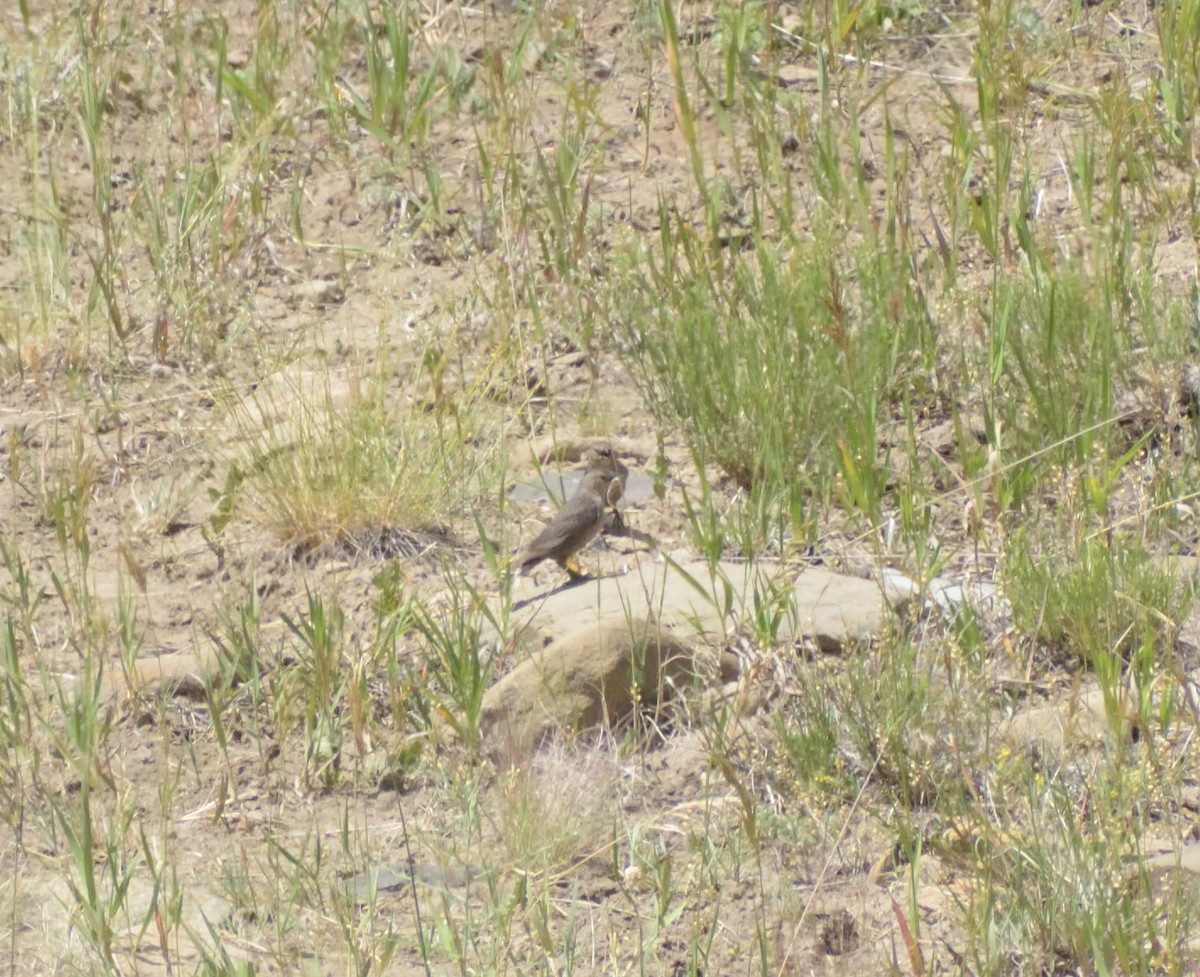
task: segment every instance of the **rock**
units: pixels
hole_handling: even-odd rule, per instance
[[[1163,871],[1183,871],[1200,877],[1200,845],[1192,844],[1184,844],[1180,850],[1163,852],[1147,859],[1146,865],[1152,872]]]
[[[481,723],[485,745],[491,754],[526,754],[550,734],[616,723],[629,716],[638,704],[657,706],[670,696],[672,688],[690,684],[696,675],[693,651],[685,643],[646,619],[592,623],[580,627],[531,655],[486,692],[483,702]]]
[[[816,90],[820,80],[818,69],[802,64],[784,64],[778,68],[776,82],[781,89],[787,90],[805,87]]]
[[[313,279],[308,281],[295,283],[285,297],[288,303],[293,306],[309,305],[319,307],[325,307],[341,304],[346,296],[340,281],[324,279]]]
[[[508,495],[515,501],[537,501],[552,499],[560,503],[572,494],[582,480],[582,472],[569,470],[556,472],[548,468],[542,471],[540,475],[514,483]],[[654,497],[654,485],[652,477],[639,471],[630,471],[624,493],[624,502],[634,502]]]
[[[70,884],[61,876],[48,879],[39,879],[34,889],[27,880],[22,900],[10,910],[17,914],[11,923],[19,931],[37,932],[47,948],[64,955],[61,959],[74,959],[83,942],[77,930],[79,897]],[[182,886],[170,902],[173,921],[171,932],[173,959],[182,960],[196,959],[198,949],[211,948],[204,936],[229,926],[236,908],[202,878],[181,879]],[[166,916],[167,897],[160,885],[144,877],[151,873],[131,871],[130,876],[123,880],[120,895],[121,912],[112,914],[110,938],[119,960],[130,960],[129,970],[141,971],[145,964],[133,965],[133,954],[151,940],[145,924],[160,910]],[[237,948],[229,946],[229,956],[242,960]],[[129,972],[123,965],[113,971]],[[248,972],[235,967],[232,972]]]
[[[892,622],[888,599],[901,597],[879,583],[811,567],[799,571],[764,562],[756,565],[721,561],[711,568],[704,561],[686,564],[658,562],[649,554],[640,554],[636,566],[624,576],[605,574],[579,585],[561,589],[514,604],[514,631],[558,636],[588,624],[651,616],[682,640],[698,639],[711,644],[723,643],[739,621],[752,622],[759,613],[778,611],[774,640],[786,643],[810,638],[827,654],[876,639]],[[586,552],[580,559],[591,568],[595,558]]]
[[[349,890],[359,904],[368,903],[374,894],[396,891],[413,883],[436,888],[461,888],[487,878],[487,871],[482,867],[470,865],[455,865],[443,867],[428,863],[418,863],[410,867],[404,864],[395,863],[378,865],[351,878],[349,882]]]
[[[1003,740],[1016,749],[1034,749],[1055,753],[1088,745],[1103,743],[1112,730],[1102,691],[1096,687],[1063,699],[1031,708],[1017,714],[1002,725],[1001,734]],[[1132,734],[1133,725],[1123,703],[1117,703],[1120,713],[1121,737],[1128,739]]]
[[[946,577],[935,578],[922,587],[901,571],[890,567],[884,567],[880,575],[890,602],[893,607],[906,611],[914,601],[929,600],[950,620],[965,606],[992,616],[1008,612],[997,586],[987,580],[969,579],[964,583],[958,583]]]
[[[1142,884],[1147,884],[1156,905],[1166,906],[1195,892],[1200,876],[1200,845],[1189,838],[1177,840],[1168,838],[1151,840],[1146,846],[1144,861],[1135,862],[1127,877],[1128,891],[1139,891]],[[1189,952],[1194,954],[1200,941],[1194,934],[1186,940]]]
[[[528,444],[529,457],[539,468],[556,464],[575,464],[580,462],[589,449],[603,443],[609,443],[626,464],[644,465],[658,453],[653,440],[622,437],[615,434],[608,436],[565,438],[554,435],[535,439]]]
[[[221,662],[215,649],[198,652],[170,652],[137,659],[128,678],[118,667],[109,668],[102,679],[101,696],[103,701],[118,699],[130,693],[151,696],[164,695],[201,701],[206,698],[206,684],[216,684],[220,682]]]
[[[1189,362],[1182,365],[1179,389],[1179,401],[1185,408],[1189,416],[1195,417],[1200,415],[1200,363]]]
[[[561,501],[572,494],[582,477],[582,472],[571,467],[579,464],[589,449],[604,443],[609,443],[629,470],[624,491],[625,503],[651,498],[655,495],[653,477],[640,469],[654,456],[654,447],[643,441],[600,437],[568,439],[544,437],[529,444],[529,453],[537,471],[530,477],[517,481],[509,492],[512,499],[520,501],[538,501],[549,498]]]

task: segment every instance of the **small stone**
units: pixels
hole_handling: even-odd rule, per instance
[[[287,298],[288,303],[293,306],[309,305],[319,307],[325,307],[340,304],[344,301],[345,296],[344,289],[338,280],[315,279],[294,285],[288,293]]]
[[[100,696],[106,701],[122,698],[130,694],[152,696],[165,695],[199,701],[205,700],[207,687],[220,679],[221,663],[215,650],[200,653],[182,652],[168,652],[136,659],[128,677],[119,669],[108,670],[104,677]]]

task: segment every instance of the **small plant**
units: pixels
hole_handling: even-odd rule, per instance
[[[1065,548],[1054,547],[1052,537],[1042,542],[1043,550],[1030,532],[1020,532],[1010,538],[1005,574],[1005,592],[1013,603],[1019,629],[1038,638],[1041,648],[1059,661],[1104,669],[1114,658],[1127,663],[1141,658],[1145,640],[1156,633],[1159,643],[1168,639],[1168,621],[1182,620],[1182,609],[1190,599],[1181,592],[1169,567],[1156,566],[1130,548],[1112,546],[1100,536],[1076,541],[1068,540]],[[1142,674],[1142,681],[1153,676]]]
[[[66,847],[70,853],[74,874],[66,880],[73,905],[76,932],[110,972],[117,970],[115,938],[122,922],[127,919],[129,888],[138,862],[126,860],[122,844],[132,825],[134,811],[126,804],[101,834],[96,831],[99,813],[92,805],[93,788],[86,773],[81,780],[77,806],[65,801],[56,805],[53,812]],[[104,854],[97,861],[96,850]]]
[[[1194,122],[1188,108],[1200,94],[1200,49],[1196,40],[1200,27],[1200,6],[1193,0],[1186,0],[1170,9],[1156,11],[1155,22],[1164,59],[1164,72],[1158,83],[1159,106],[1156,115],[1161,121],[1162,142],[1181,165],[1189,165],[1194,158]]]
[[[484,614],[480,595],[460,581],[461,586],[450,589],[448,608],[435,610],[426,605],[415,610],[414,624],[422,639],[421,652],[426,673],[435,684],[428,695],[438,704],[440,715],[463,745],[473,751],[480,747],[483,696],[491,683],[493,651],[486,646],[483,636]]]
[[[283,615],[284,622],[300,643],[299,659],[293,679],[303,699],[303,713],[306,750],[306,785],[318,781],[327,788],[336,784],[341,763],[342,713],[349,680],[343,667],[343,612],[335,605],[327,607],[324,600],[309,592],[306,616],[296,619]]]
[[[831,695],[830,680],[815,669],[803,668],[797,670],[798,694],[774,715],[779,740],[778,775],[787,779],[779,788],[821,807],[846,803],[852,799],[858,787],[843,755],[841,714]]]
[[[839,749],[846,766],[858,776],[881,786],[894,803],[907,813],[930,808],[956,809],[964,786],[955,777],[973,764],[986,738],[988,719],[986,712],[964,709],[959,702],[972,702],[982,698],[982,665],[969,663],[951,643],[944,648],[896,635],[885,639],[877,655],[852,661],[834,696],[840,730]],[[829,772],[840,773],[841,762]]]

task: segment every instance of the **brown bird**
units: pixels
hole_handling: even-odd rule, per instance
[[[617,457],[610,444],[605,441],[588,448],[584,455],[588,471],[599,470],[609,472],[616,477],[610,484],[606,493],[606,503],[615,510],[615,506],[623,497],[628,476],[628,469]]]
[[[523,573],[546,559],[554,559],[574,580],[585,575],[571,557],[600,533],[613,495],[620,499],[620,476],[609,449],[608,461],[589,467],[575,493],[538,535],[518,553],[515,562],[518,573]]]

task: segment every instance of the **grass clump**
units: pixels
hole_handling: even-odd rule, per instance
[[[1173,639],[1173,622],[1182,621],[1191,602],[1189,588],[1180,588],[1176,574],[1167,564],[1153,561],[1135,548],[1112,543],[1100,536],[1067,539],[1054,548],[1043,548],[1033,532],[1017,532],[1009,539],[1004,570],[1005,592],[1012,604],[1018,630],[1036,640],[1040,652],[1063,664],[1092,667],[1114,655],[1126,661],[1148,642],[1151,647],[1168,645]]]
[[[1181,879],[1148,869],[1142,853],[1149,837],[1162,828],[1163,812],[1155,799],[1163,795],[1161,778],[1175,779],[1177,771],[1165,771],[1155,762],[1130,764],[1123,752],[1089,763],[1084,780],[1068,770],[1026,771],[1011,782],[998,808],[994,806],[970,855],[976,866],[962,899],[966,954],[976,973],[1063,972],[1077,969],[1099,973],[1179,973],[1188,971],[1186,940],[1180,938],[1194,923],[1194,901],[1186,896]]]
[[[846,478],[848,503],[874,509],[887,480],[875,457],[878,426],[883,413],[901,392],[900,380],[909,363],[920,357],[924,323],[902,280],[892,280],[900,295],[887,294],[880,279],[845,274],[845,265],[876,266],[869,248],[847,249],[827,230],[818,230],[811,240],[789,239],[784,246],[758,239],[746,253],[719,252],[664,211],[660,250],[622,279],[617,333],[622,353],[663,424],[681,428],[699,463],[715,463],[741,486],[796,507],[810,496],[831,503],[838,478]]]
[[[482,490],[494,471],[492,450],[499,444],[483,410],[456,410],[441,401],[432,405],[398,403],[380,375],[305,390],[302,383],[285,382],[257,390],[249,400],[234,404],[234,422],[244,433],[232,460],[235,475],[222,490],[256,523],[301,552],[327,545],[360,546],[365,533],[393,529],[438,531],[445,529]]]
[[[1082,462],[1092,454],[1093,446],[1106,443],[1105,424],[1112,416],[1114,392],[1130,374],[1133,337],[1125,326],[1127,310],[1115,304],[1112,293],[1098,293],[1082,266],[1064,268],[1042,279],[1006,278],[1000,285],[993,313],[988,316],[988,340],[994,384],[989,400],[1009,433],[1010,446],[1024,455],[1051,444],[1066,449],[1046,457],[1051,462]]]

